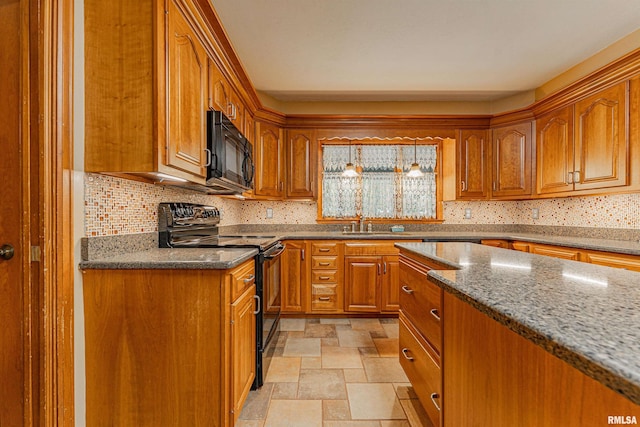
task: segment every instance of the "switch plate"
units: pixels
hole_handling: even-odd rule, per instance
[[[271,208],[267,208],[266,211],[266,218],[273,218],[273,209]]]
[[[465,211],[464,218],[467,219],[471,219],[472,215],[472,211],[471,208],[466,208]]]
[[[533,208],[532,211],[532,219],[539,219],[539,209],[537,208]]]

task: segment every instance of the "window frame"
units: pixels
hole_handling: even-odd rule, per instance
[[[436,167],[435,171],[436,189],[436,217],[429,219],[380,218],[371,218],[365,217],[366,221],[376,224],[419,223],[441,223],[444,221],[443,214],[443,142],[445,138],[439,137],[424,136],[412,137],[351,137],[342,136],[340,137],[326,137],[318,138],[317,143],[317,187],[317,216],[316,220],[318,223],[335,224],[347,223],[360,220],[360,216],[337,218],[325,218],[322,216],[323,174],[323,145],[365,145],[414,145],[414,142],[420,145],[436,145]]]

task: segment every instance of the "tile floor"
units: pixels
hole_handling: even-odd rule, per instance
[[[398,354],[398,319],[282,319],[280,336],[276,345],[276,354],[269,369],[264,386],[259,390],[251,391],[240,416],[238,427],[304,427],[308,426],[339,427],[432,427],[399,363]]]

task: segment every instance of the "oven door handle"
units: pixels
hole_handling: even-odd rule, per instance
[[[282,254],[285,250],[286,249],[286,245],[282,245],[281,248],[281,249],[274,253],[270,253],[265,255],[265,259],[272,259],[276,258]]]
[[[253,314],[256,315],[260,313],[261,311],[261,299],[259,295],[253,295],[253,297],[257,302],[257,310],[253,311]]]

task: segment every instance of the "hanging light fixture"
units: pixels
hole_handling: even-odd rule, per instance
[[[351,160],[351,140],[349,140],[349,161],[346,165],[345,169],[342,174],[343,177],[355,177],[359,175],[356,169]]]
[[[418,163],[417,162],[417,141],[418,140],[414,139],[414,162],[411,166],[409,171],[407,174],[408,177],[419,177],[423,176],[423,172],[422,172]]]

